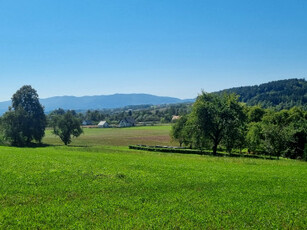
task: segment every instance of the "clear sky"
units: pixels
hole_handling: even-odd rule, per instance
[[[274,80],[293,78],[307,78],[307,0],[301,0],[179,0],[0,0],[0,101],[8,100],[22,85],[30,84],[37,90],[41,98],[64,95],[82,96],[87,95],[101,95],[117,93],[148,93],[163,96],[172,96],[182,98],[194,98],[202,89],[208,92],[239,86],[258,84]]]

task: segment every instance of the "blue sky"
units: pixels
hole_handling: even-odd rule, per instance
[[[208,92],[239,86],[258,84],[274,80],[293,78],[307,78],[307,0],[256,0],[211,0],[107,0],[0,0],[0,101],[8,100],[22,85],[30,84],[37,90],[41,98],[63,95],[97,95],[119,93],[147,93],[164,96],[172,96],[182,98],[194,98],[202,89]]]

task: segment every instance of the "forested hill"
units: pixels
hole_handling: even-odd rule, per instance
[[[240,101],[244,102],[248,105],[256,105],[258,104],[265,108],[272,107],[279,109],[288,109],[294,106],[301,106],[307,109],[307,83],[305,79],[290,79],[286,80],[280,80],[253,86],[239,87],[227,89],[217,92],[218,94],[225,93],[235,93],[240,95]]]

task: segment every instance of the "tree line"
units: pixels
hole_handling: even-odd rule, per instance
[[[34,144],[41,144],[43,138],[45,134],[45,130],[47,126],[47,118],[44,112],[44,107],[40,104],[38,95],[35,89],[34,89],[29,85],[25,85],[18,90],[12,97],[12,105],[6,113],[0,118],[0,128],[2,135],[2,140],[8,142],[14,146],[30,146]],[[53,117],[49,122],[49,124],[53,129],[53,134],[58,135],[65,145],[70,143],[72,137],[78,137],[83,132],[80,126],[80,122],[71,111],[64,112]]]
[[[264,109],[259,106],[246,106],[246,104],[239,102],[239,97],[235,94],[211,94],[203,92],[197,97],[190,114],[183,116],[173,125],[171,133],[172,138],[180,143],[180,146],[184,145],[190,148],[205,149],[212,149],[213,155],[217,154],[218,149],[225,150],[230,153],[235,149],[241,151],[245,149],[252,154],[263,154],[277,157],[282,156],[292,158],[298,158],[307,159],[307,148],[306,144],[307,132],[307,112],[300,107],[294,107],[289,110],[284,110],[278,111],[271,109]]]
[[[185,115],[191,112],[192,104],[184,103],[185,104],[163,105],[158,106],[146,105],[128,106],[123,108],[117,109],[94,110],[90,110],[78,112],[71,109],[72,114],[81,121],[90,121],[94,124],[98,124],[100,121],[105,120],[110,124],[116,125],[123,119],[127,117],[132,117],[136,122],[141,123],[155,124],[156,123],[168,123],[172,122],[172,117],[175,115]],[[52,120],[55,115],[64,113],[66,111],[60,108],[51,112],[47,116],[48,126]]]

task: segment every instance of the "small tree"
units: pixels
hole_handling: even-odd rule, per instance
[[[234,95],[230,95],[226,102],[228,117],[227,125],[225,125],[225,130],[224,132],[225,134],[222,139],[222,142],[226,148],[227,153],[231,153],[233,148],[239,148],[240,150],[240,154],[242,149],[245,144],[246,126],[247,117],[244,111],[242,104],[238,103],[237,99]]]
[[[291,150],[286,153],[287,158],[288,157],[295,158],[304,158],[304,151],[307,141],[307,112],[302,110],[302,109],[297,107],[293,107],[289,112],[289,116],[288,121],[290,125],[289,125],[292,131],[293,137],[291,141],[289,146]]]
[[[187,117],[183,116],[176,121],[172,127],[171,131],[171,135],[172,139],[177,140],[179,142],[180,146],[181,147],[185,139],[185,134],[184,129],[187,121]]]
[[[282,154],[287,152],[289,149],[289,143],[292,139],[292,135],[291,131],[292,131],[288,126],[284,127],[279,126],[274,124],[264,124],[263,126],[264,140],[264,147],[266,151],[270,156],[271,158],[271,155],[277,156],[278,159]]]
[[[13,111],[10,109],[11,110],[7,112],[3,115],[1,125],[2,130],[3,134],[5,140],[9,141],[13,146],[22,146],[26,145],[26,139],[22,131],[24,129],[24,125],[23,122],[26,115],[25,113],[26,112],[21,109],[19,109],[15,111]]]
[[[240,154],[242,154],[242,150],[246,144],[247,124],[242,122],[242,123],[236,126],[230,127],[229,126],[224,137],[222,140],[223,145],[226,147],[226,151],[230,154],[232,152],[233,148],[237,148],[240,150]]]
[[[250,107],[248,112],[247,114],[249,123],[250,122],[260,122],[262,119],[265,113],[265,112],[266,111],[259,106],[253,106],[251,107]]]
[[[279,112],[271,112],[265,115],[263,119],[262,126],[264,138],[264,148],[269,155],[273,155],[278,157],[290,150],[290,143],[292,142],[293,138],[294,131],[290,125],[289,118],[289,112],[284,110]]]
[[[183,131],[183,138],[184,136],[183,143],[184,145],[189,147],[191,149],[197,146],[198,146],[196,142],[195,144],[196,139],[195,137],[200,133],[195,131],[197,130],[196,124],[193,118],[190,113],[190,115],[188,117],[187,122],[186,120],[185,125]]]
[[[249,153],[250,152],[255,153],[259,153],[264,151],[263,147],[263,143],[264,139],[262,126],[261,122],[253,122],[248,125],[248,131],[246,135],[246,140]]]
[[[53,119],[52,126],[53,124],[53,133],[58,136],[59,136],[65,145],[67,145],[71,143],[71,138],[80,136],[83,132],[80,122],[73,114],[70,110],[63,115],[54,116]]]

